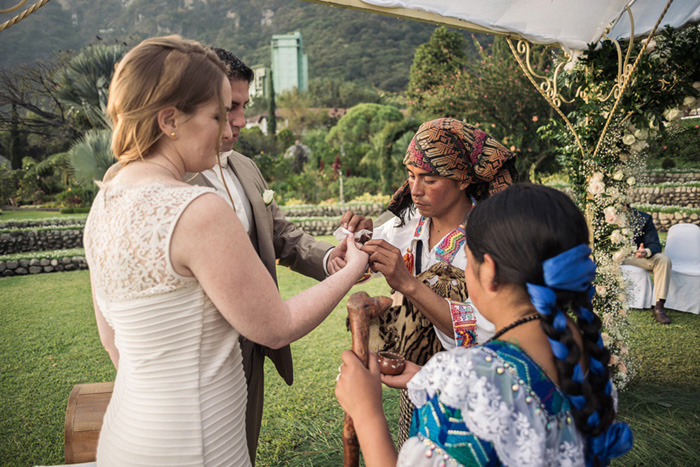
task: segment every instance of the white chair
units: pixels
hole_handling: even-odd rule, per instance
[[[625,294],[627,297],[627,306],[630,308],[651,308],[654,303],[654,288],[651,283],[651,277],[649,277],[649,272],[636,266],[632,266],[624,264],[620,268],[622,275],[627,283],[627,290]]]
[[[685,223],[673,225],[669,230],[666,243],[665,254],[670,258],[672,265],[669,289],[665,307],[674,310],[700,314],[700,226],[692,224]]]

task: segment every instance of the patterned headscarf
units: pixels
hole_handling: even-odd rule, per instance
[[[458,181],[466,181],[470,183],[466,191],[477,200],[482,199],[503,190],[517,181],[517,172],[515,166],[515,155],[492,137],[474,126],[452,118],[442,118],[424,123],[419,128],[410,143],[403,162],[406,166],[411,165],[435,174]],[[388,206],[389,211],[398,215],[412,204],[409,184],[407,180],[394,194]]]

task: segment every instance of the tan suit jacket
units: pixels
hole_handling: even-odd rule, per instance
[[[288,221],[274,201],[267,207],[262,198],[263,191],[269,188],[257,166],[251,159],[233,150],[229,158],[229,167],[239,180],[251,205],[253,216],[251,220],[251,240],[263,263],[277,283],[276,268],[276,259],[282,265],[306,276],[321,280],[325,278],[323,259],[328,250],[334,247],[331,244],[315,240],[312,236],[297,228],[292,222]],[[272,359],[279,373],[290,386],[293,381],[293,369],[290,348],[287,346],[277,350],[266,348],[265,354]],[[186,174],[184,180],[191,184],[206,186],[212,186],[205,176],[199,174]]]

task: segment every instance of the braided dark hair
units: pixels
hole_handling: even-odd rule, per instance
[[[548,338],[554,354],[560,386],[570,399],[576,425],[580,432],[591,437],[598,437],[611,426],[616,416],[608,367],[610,354],[603,344],[600,332],[601,320],[592,310],[593,287],[591,283],[596,268],[589,258],[588,229],[584,216],[568,196],[557,190],[543,186],[522,183],[515,185],[477,204],[468,217],[466,229],[467,245],[477,261],[482,262],[486,252],[494,259],[499,280],[509,283],[520,284],[527,288],[534,304],[542,316],[541,326]],[[550,272],[553,259],[562,264],[581,264],[588,268],[586,278],[574,287],[555,287],[558,277]],[[582,336],[584,354],[590,370],[585,377],[579,363],[582,350],[575,340],[572,330],[567,325],[566,312],[573,313]]]

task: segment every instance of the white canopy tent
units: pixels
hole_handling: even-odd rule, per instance
[[[588,44],[598,42],[610,26],[608,37],[616,39],[628,38],[631,32],[630,21],[626,9],[629,4],[634,23],[634,33],[636,37],[647,35],[656,23],[667,4],[668,0],[306,0],[314,2],[457,27],[473,31],[524,39],[534,43],[558,45],[568,51],[585,50]],[[673,0],[659,28],[669,25],[675,28],[700,20],[700,0]]]

